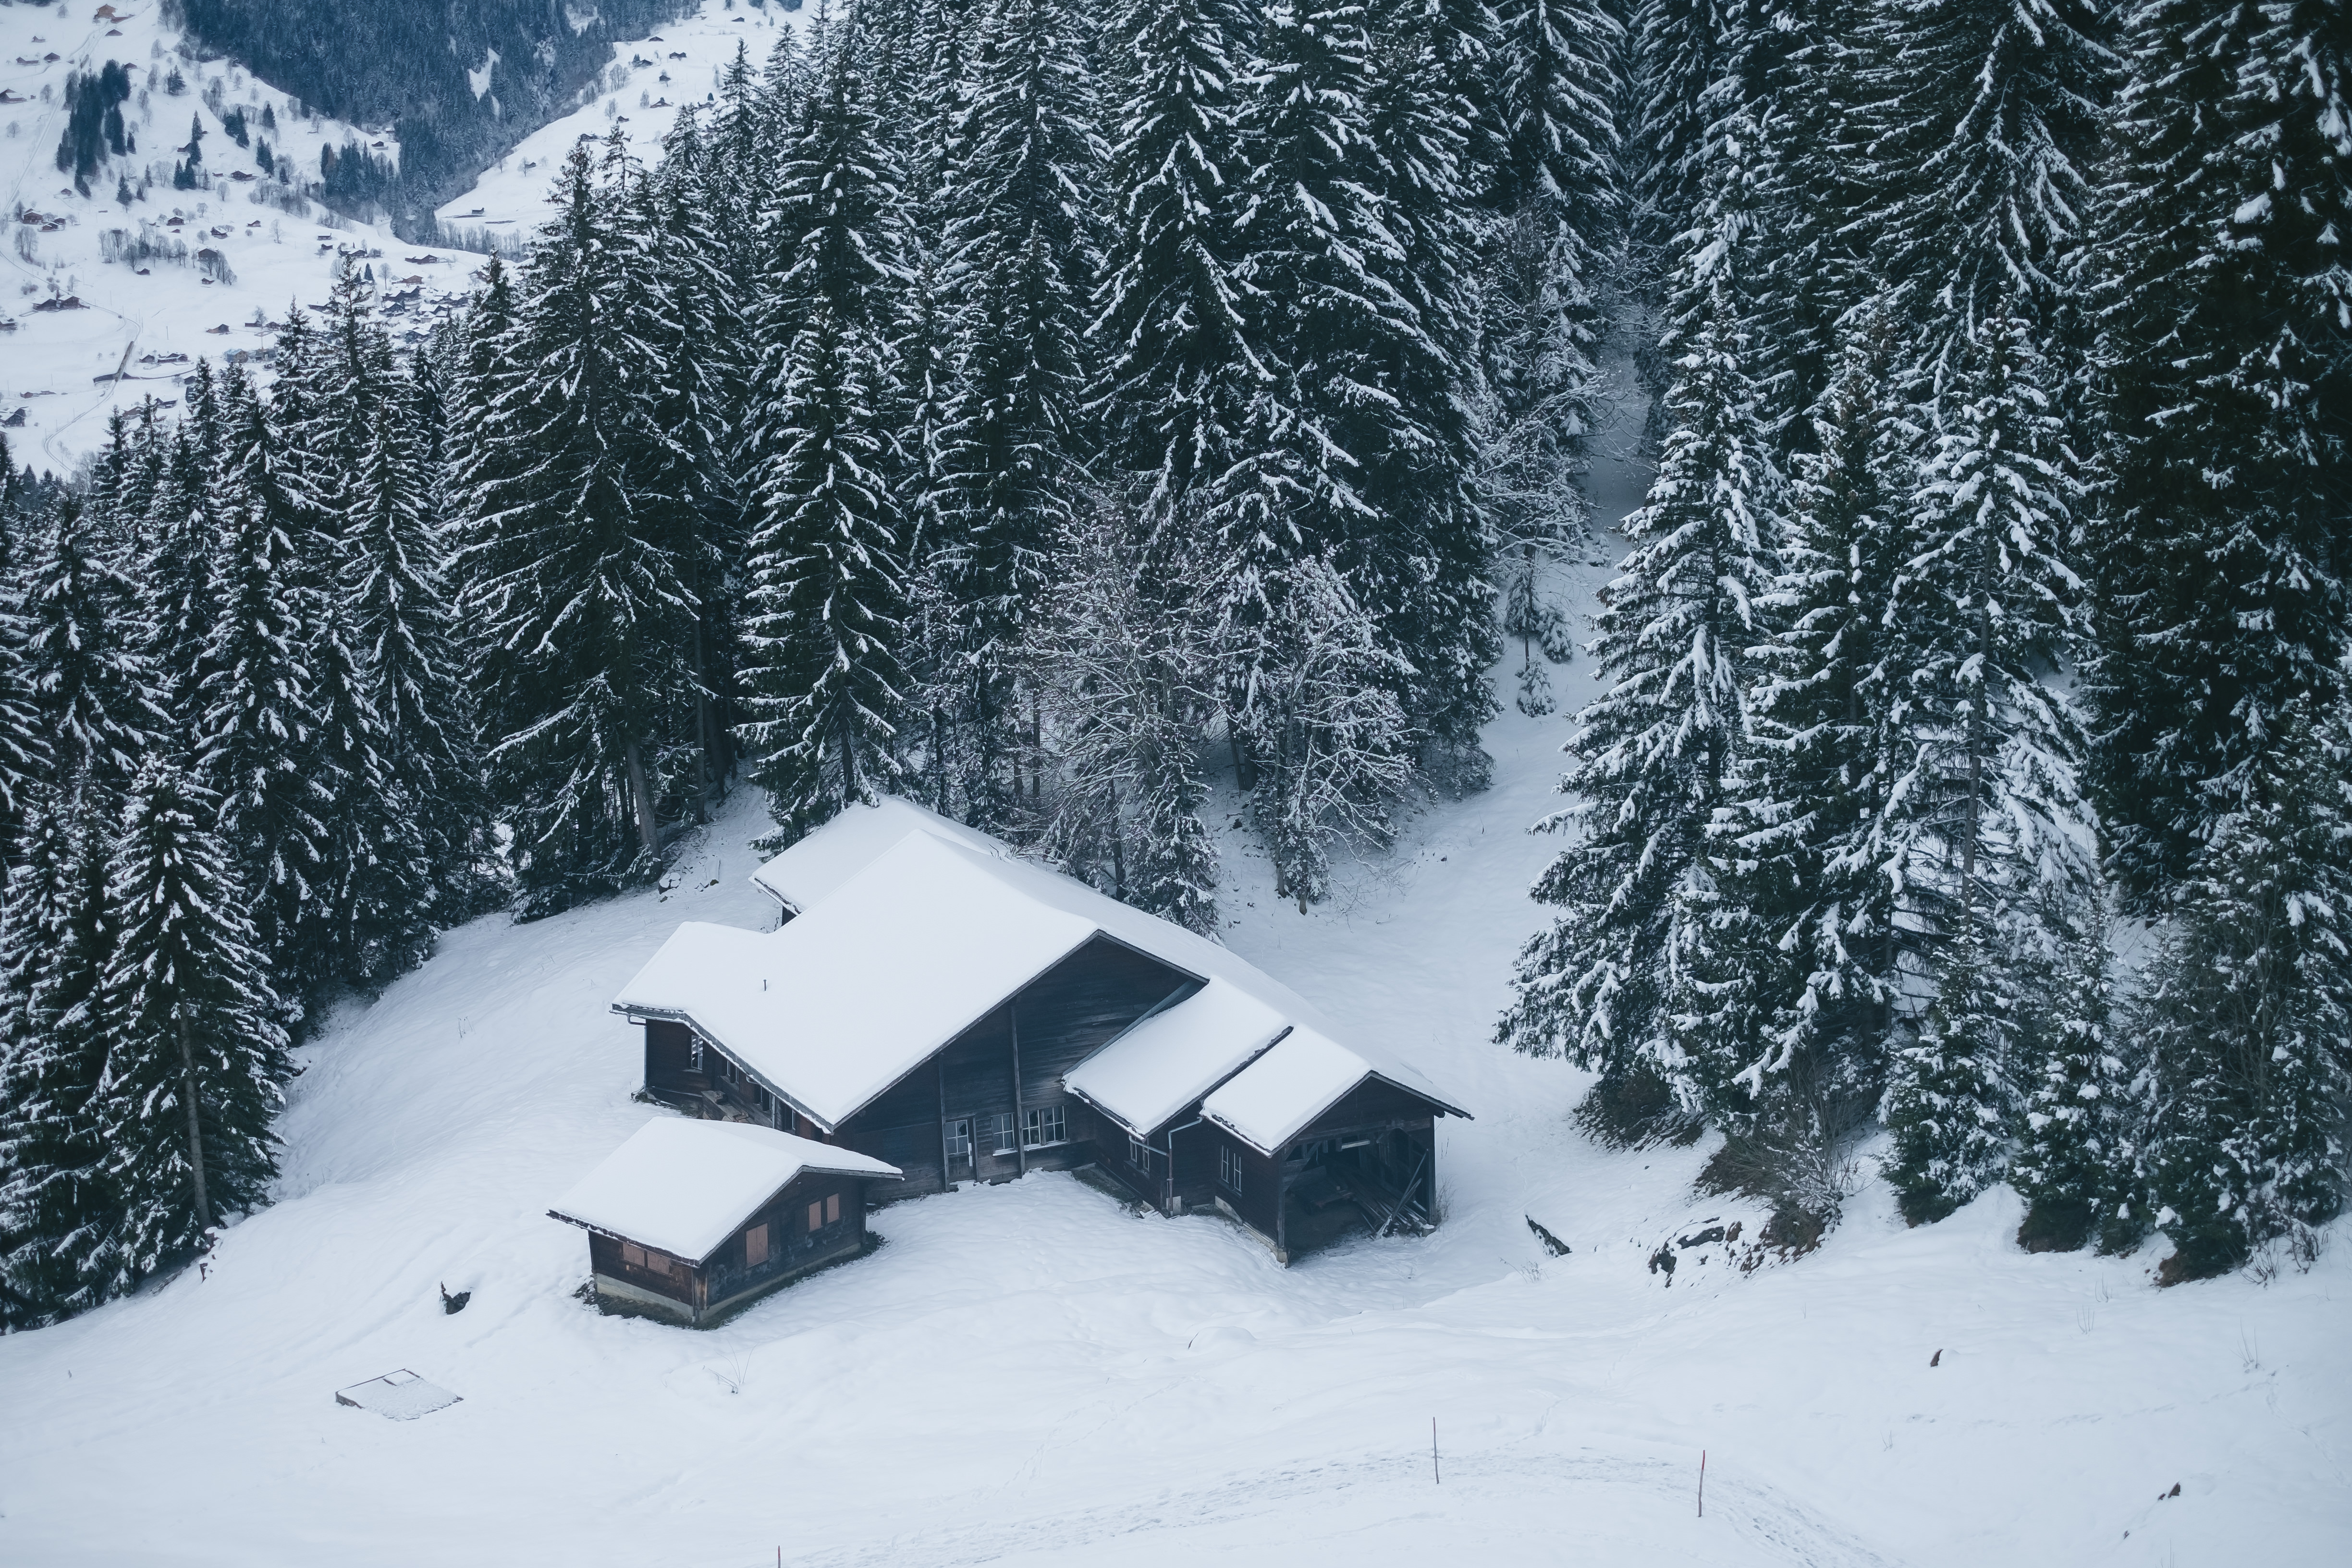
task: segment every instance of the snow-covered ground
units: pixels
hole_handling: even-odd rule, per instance
[[[703,0],[697,10],[645,38],[619,43],[593,98],[577,110],[538,130],[480,177],[472,190],[437,209],[446,231],[467,240],[477,227],[503,251],[518,237],[527,238],[551,212],[550,195],[553,177],[576,142],[584,137],[601,141],[620,128],[636,159],[653,163],[681,108],[711,102],[722,72],[740,47],[747,50],[755,77],[777,41],[779,28],[807,26],[816,17],[816,0],[787,9],[777,0],[757,6],[746,0]],[[498,65],[488,77],[470,78],[478,91],[494,91]]]
[[[255,146],[239,147],[222,129],[221,113],[246,108],[251,140],[265,140],[300,179],[317,181],[322,150],[352,142],[396,163],[400,148],[389,131],[297,116],[293,100],[228,61],[180,59],[181,33],[153,3],[112,6],[131,15],[92,19],[94,7],[85,0],[67,7],[0,6],[0,218],[10,232],[0,260],[0,423],[16,460],[64,473],[103,443],[108,409],[135,407],[146,395],[176,404],[179,380],[195,361],[268,350],[290,302],[312,307],[326,298],[341,251],[363,256],[395,332],[415,329],[467,291],[478,255],[404,244],[386,230],[344,221],[312,202],[270,203]],[[131,67],[133,97],[122,109],[138,151],[102,163],[86,198],[56,166],[69,71],[96,72],[111,59]],[[170,176],[193,116],[202,121],[211,190],[174,190]],[[184,260],[103,261],[105,232],[141,233],[182,247]],[[153,178],[149,195],[126,208],[114,198],[124,175],[136,189],[143,174]],[[229,276],[208,282],[196,263],[198,250],[218,250]],[[176,65],[186,91],[169,95],[165,79]],[[65,298],[79,300],[79,309],[37,309]],[[275,130],[258,128],[262,108],[272,110]]]
[[[0,1342],[0,1562],[31,1564],[2167,1564],[2352,1561],[2347,1415],[2352,1415],[2351,1251],[2340,1228],[2312,1271],[2154,1289],[2151,1261],[2020,1253],[2015,1198],[2000,1188],[1941,1226],[1907,1231],[1867,1179],[1819,1253],[1740,1275],[1717,1243],[1684,1249],[1670,1285],[1646,1265],[1661,1243],[1754,1211],[1690,1194],[1700,1148],[1609,1152],[1569,1126],[1581,1075],[1491,1045],[1512,950],[1541,917],[1523,891],[1552,847],[1522,829],[1551,806],[1564,720],[1506,714],[1490,727],[1495,787],[1423,816],[1400,847],[1307,917],[1272,897],[1264,860],[1227,827],[1229,942],[1367,1038],[1411,1058],[1478,1120],[1441,1123],[1445,1224],[1428,1237],[1348,1244],[1285,1269],[1218,1219],[1139,1217],[1068,1175],[1044,1175],[886,1208],[878,1254],[794,1286],[707,1334],[597,1314],[578,1300],[586,1247],[545,1208],[656,1110],[633,1101],[641,1042],[604,1005],[683,919],[763,926],[773,906],[748,882],[758,810],[748,797],[683,854],[669,885],[527,927],[485,919],[303,1053],[278,1202],[228,1231],[207,1268],[62,1326]],[[453,1407],[402,1423],[333,1404],[332,1391],[404,1367],[463,1396]],[[1598,475],[1605,515],[1622,513],[1640,475],[1619,464]],[[437,1286],[474,1293],[461,1315],[443,1315]],[[1560,673],[1564,705],[1586,693],[1582,664]],[[1528,1215],[1573,1247],[1548,1258]],[[1570,586],[1581,599],[1608,572],[1583,566]]]

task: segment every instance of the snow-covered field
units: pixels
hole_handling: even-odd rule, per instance
[[[223,130],[220,113],[245,107],[257,138],[306,179],[318,179],[321,150],[352,142],[396,163],[399,149],[389,131],[297,117],[290,98],[226,60],[182,61],[175,54],[183,37],[153,3],[111,7],[131,15],[97,19],[85,0],[71,6],[0,6],[0,216],[10,233],[0,258],[0,424],[16,460],[65,474],[103,442],[109,409],[135,407],[147,395],[172,404],[193,361],[268,350],[290,302],[311,307],[326,299],[341,251],[363,256],[397,334],[467,291],[478,255],[404,244],[387,231],[336,218],[313,203],[268,203],[255,146],[239,147]],[[138,151],[102,164],[85,198],[56,167],[69,71],[96,72],[110,59],[131,67],[132,99],[122,110]],[[140,233],[143,226],[152,239],[182,247],[185,260],[102,261],[105,232]],[[203,161],[212,176],[211,190],[175,190],[170,174],[193,116],[204,123]],[[142,174],[157,176],[147,196],[125,209],[115,198],[121,176],[137,188]],[[201,249],[219,251],[229,276],[208,282],[195,261]],[[165,79],[176,64],[187,90],[169,95]],[[79,309],[37,310],[51,300],[78,299]],[[262,108],[272,110],[275,130],[257,127]]]
[[[2352,1253],[2340,1228],[2313,1271],[2154,1289],[2152,1257],[2025,1256],[2011,1242],[2019,1205],[2000,1188],[1940,1226],[1906,1231],[1869,1175],[1818,1254],[1739,1275],[1716,1243],[1683,1250],[1670,1286],[1646,1264],[1661,1243],[1754,1211],[1689,1191],[1707,1149],[1603,1152],[1568,1125],[1582,1077],[1489,1044],[1513,948],[1541,917],[1522,891],[1552,847],[1522,829],[1549,808],[1565,721],[1507,714],[1491,727],[1495,788],[1425,814],[1397,850],[1308,917],[1271,898],[1264,862],[1227,830],[1229,942],[1368,1038],[1409,1056],[1478,1120],[1440,1123],[1446,1224],[1426,1238],[1348,1244],[1287,1269],[1218,1219],[1139,1217],[1066,1174],[904,1203],[877,1215],[878,1254],[803,1282],[707,1334],[597,1314],[573,1296],[587,1274],[582,1234],[544,1215],[547,1205],[656,1111],[633,1101],[641,1043],[604,1004],[682,919],[765,924],[746,841],[761,825],[749,795],[683,855],[668,886],[526,927],[490,918],[447,935],[437,957],[303,1053],[279,1201],[226,1233],[207,1268],[62,1326],[0,1342],[0,1563],[33,1564],[1656,1564],[2323,1563],[2352,1560]],[[335,1405],[332,1390],[404,1367],[463,1397],[414,1422]],[[1639,479],[1622,464],[1600,475],[1606,514],[1621,514]],[[1528,1215],[1574,1249],[1547,1258]],[[1586,692],[1581,665],[1560,682],[1569,706]],[[473,1301],[445,1317],[438,1285]]]
[[[575,143],[583,137],[604,140],[616,128],[624,132],[634,157],[653,163],[681,108],[704,104],[715,95],[720,74],[740,47],[747,50],[755,77],[777,41],[779,28],[809,25],[815,17],[815,0],[786,9],[778,0],[756,7],[748,0],[701,0],[698,9],[643,39],[620,42],[593,97],[579,110],[538,130],[480,177],[472,190],[437,209],[440,221],[461,239],[477,227],[504,251],[517,237],[527,238],[550,214],[551,182]],[[478,91],[495,91],[496,65],[488,77],[473,77]]]

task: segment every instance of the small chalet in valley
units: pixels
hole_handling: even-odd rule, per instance
[[[594,1291],[605,1306],[702,1326],[801,1275],[864,1252],[868,1193],[877,1184],[896,1183],[900,1173],[880,1160],[755,1124],[664,1117],[649,1122],[556,1203],[550,1215],[588,1229]]]
[[[615,998],[613,1010],[644,1027],[646,1089],[697,1114],[753,1123],[861,1156],[902,1178],[877,1192],[886,1200],[1044,1170],[1091,1166],[1162,1213],[1222,1210],[1287,1264],[1295,1253],[1353,1231],[1434,1224],[1435,1118],[1463,1112],[1408,1067],[1339,1037],[1303,999],[1220,945],[1016,857],[1007,845],[898,798],[851,807],[754,874],[782,909],[779,927],[764,932],[686,923]]]

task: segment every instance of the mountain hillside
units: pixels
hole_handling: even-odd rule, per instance
[[[2335,1561],[2352,1531],[2345,1452],[2352,1353],[2332,1291],[2352,1286],[2340,1226],[2315,1268],[2154,1289],[2153,1257],[2021,1252],[2016,1196],[1998,1186],[1939,1226],[1906,1227],[1869,1145],[1852,1171],[1843,1225],[1810,1257],[1735,1256],[1727,1229],[1762,1217],[1755,1205],[1693,1195],[1691,1180],[1717,1145],[1607,1151],[1569,1122],[1589,1076],[1494,1045],[1509,952],[1543,918],[1524,889],[1557,846],[1524,828],[1553,805],[1565,721],[1505,711],[1484,733],[1497,767],[1492,789],[1421,816],[1391,855],[1342,868],[1335,896],[1306,916],[1281,899],[1227,778],[1216,797],[1224,940],[1366,1039],[1410,1058],[1476,1116],[1440,1123],[1444,1224],[1425,1237],[1347,1243],[1286,1269],[1213,1216],[1145,1217],[1062,1173],[919,1200],[877,1214],[878,1254],[797,1284],[708,1334],[601,1315],[579,1300],[587,1248],[546,1206],[657,1110],[635,1101],[640,1042],[606,1002],[683,920],[764,927],[748,841],[769,826],[751,790],[678,849],[662,885],[521,926],[496,915],[448,933],[432,961],[332,1022],[301,1055],[276,1201],[227,1230],[205,1265],[56,1327],[0,1339],[0,1406],[40,1417],[0,1424],[0,1562],[49,1564],[640,1563],[691,1564],[2135,1564]],[[336,1405],[331,1391],[403,1367],[463,1395],[458,1405],[408,1423]],[[1644,476],[1622,449],[1595,476],[1603,515],[1622,516]],[[1580,610],[1610,572],[1588,557],[1556,585]],[[1560,673],[1570,710],[1592,691],[1582,658]]]
[[[109,412],[178,404],[178,384],[196,358],[248,362],[265,373],[288,308],[323,300],[341,255],[360,258],[395,330],[412,342],[466,294],[476,258],[444,247],[406,246],[386,229],[342,218],[322,202],[322,165],[398,169],[407,152],[395,135],[305,110],[298,96],[226,59],[202,59],[161,12],[59,16],[55,9],[0,5],[0,211],[11,233],[0,272],[0,424],[16,460],[63,475],[105,441]]]
[[[690,6],[692,0],[595,0],[591,4],[549,4],[544,0],[371,0],[356,6],[331,0],[177,0],[190,37],[207,54],[231,58],[332,118],[390,128],[404,150],[396,178],[374,195],[398,232],[414,236],[431,212],[533,129],[567,111],[599,85],[619,40],[636,38]]]

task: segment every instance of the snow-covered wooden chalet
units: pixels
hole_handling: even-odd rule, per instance
[[[888,1196],[1092,1164],[1139,1199],[1170,1214],[1213,1206],[1236,1220],[1286,1264],[1295,1252],[1358,1228],[1434,1223],[1436,1117],[1463,1112],[1409,1068],[1341,1037],[1303,999],[1222,946],[1020,858],[1003,843],[899,799],[852,807],[761,868],[754,878],[782,906],[782,923],[768,931],[686,923],[614,999],[613,1010],[645,1026],[645,1085],[652,1094],[704,1115],[745,1119],[884,1162],[903,1174]]]

